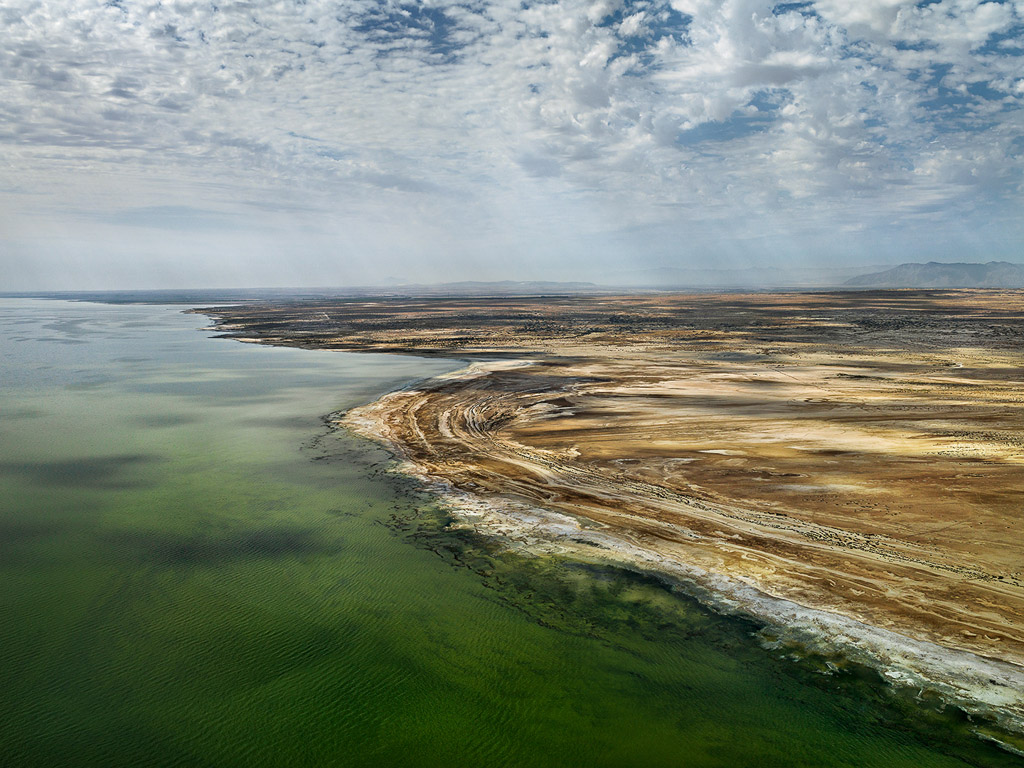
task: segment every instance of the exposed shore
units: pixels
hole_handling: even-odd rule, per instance
[[[804,605],[771,593],[765,583],[743,579],[741,574],[707,570],[659,537],[637,536],[628,525],[594,524],[593,519],[526,502],[521,490],[515,494],[471,492],[453,485],[450,477],[438,474],[434,462],[419,463],[405,438],[394,427],[394,416],[431,389],[473,379],[516,366],[505,363],[478,365],[389,394],[374,402],[339,415],[336,423],[362,436],[383,443],[404,460],[397,470],[425,482],[462,524],[526,553],[564,555],[611,561],[627,567],[662,574],[682,583],[695,597],[716,610],[747,615],[768,624],[778,641],[810,646],[827,653],[834,652],[878,669],[894,684],[932,690],[967,710],[992,715],[1005,727],[1024,733],[1024,667],[907,636],[819,607]],[[702,537],[687,530],[696,541]]]
[[[967,707],[997,713],[1007,726],[1024,731],[1024,559],[1019,514],[1024,477],[1020,380],[1024,301],[1018,292],[883,292],[879,293],[576,299],[554,302],[402,302],[209,310],[234,337],[264,343],[489,358],[464,371],[402,390],[349,413],[343,422],[360,433],[386,442],[408,461],[407,470],[436,484],[465,523],[534,551],[574,551],[660,572],[699,585],[706,601],[757,616],[795,638],[816,636],[855,658],[880,666],[894,682],[931,687]]]

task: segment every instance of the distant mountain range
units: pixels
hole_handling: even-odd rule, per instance
[[[1024,265],[993,261],[986,263],[905,263],[887,270],[860,275],[845,281],[844,287],[909,288],[1024,288]]]
[[[795,267],[787,269],[769,266],[752,266],[741,269],[687,268],[667,267],[613,272],[602,276],[601,282],[608,285],[666,290],[678,289],[727,290],[793,288],[819,288],[840,286],[848,279],[861,275],[868,270],[883,269],[882,264],[856,267]]]

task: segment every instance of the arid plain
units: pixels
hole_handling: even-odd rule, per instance
[[[259,343],[442,356],[474,360],[470,370],[394,392],[348,416],[363,430],[386,440],[424,473],[486,500],[508,500],[560,512],[665,558],[752,585],[763,593],[939,645],[1022,666],[1024,659],[1024,296],[1020,291],[910,291],[356,300],[263,304],[204,309],[228,336]]]

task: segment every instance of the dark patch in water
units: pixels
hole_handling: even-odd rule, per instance
[[[43,417],[47,414],[39,409],[28,407],[15,408],[5,409],[2,413],[2,417],[4,421],[31,419]]]
[[[251,381],[221,380],[213,381],[186,380],[182,381],[150,382],[133,385],[134,391],[146,394],[167,395],[187,397],[197,397],[215,401],[219,404],[231,406],[271,404],[281,402],[281,393],[268,388],[264,389]],[[249,392],[239,391],[247,387]]]
[[[106,377],[94,377],[89,379],[65,385],[65,389],[72,391],[87,391],[97,389],[101,387],[106,386],[112,383],[113,379]]]
[[[33,462],[0,462],[0,474],[5,473],[16,475],[27,481],[38,485],[98,489],[120,489],[140,487],[149,483],[130,476],[131,472],[143,465],[158,462],[158,458],[141,454],[131,454],[109,457],[92,457],[70,460]]]
[[[139,417],[134,421],[141,426],[156,428],[174,427],[179,426],[196,423],[201,420],[196,417],[180,414],[157,414]]]
[[[307,429],[316,425],[319,419],[308,417],[269,417],[267,418],[258,418],[246,420],[245,424],[264,428],[287,429]]]
[[[338,508],[333,508],[326,510],[326,513],[335,517],[348,518],[359,517],[359,514],[350,510]]]
[[[80,345],[87,344],[88,342],[80,339],[51,337],[38,337],[34,338],[23,339],[25,340],[54,343],[65,345]]]
[[[62,533],[67,532],[67,526],[51,522],[43,522],[13,519],[15,520],[0,520],[0,552],[5,552],[9,549],[22,543],[30,543]]]
[[[293,557],[297,556],[331,554],[338,553],[342,549],[339,541],[324,542],[312,530],[295,527],[275,527],[273,528],[240,530],[214,534],[178,534],[162,532],[120,532],[107,537],[111,544],[127,550],[145,561],[157,562],[173,566],[212,565],[235,560]]]

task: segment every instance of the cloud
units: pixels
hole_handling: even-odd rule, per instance
[[[97,213],[86,211],[84,215],[91,215],[99,221],[118,227],[131,227],[188,231],[215,229],[232,229],[245,225],[238,217],[203,209],[180,205],[173,206],[153,206],[129,208],[108,212]]]
[[[0,54],[0,138],[7,161],[0,192],[6,230],[29,252],[41,220],[73,239],[84,209],[102,230],[172,229],[197,233],[254,228],[284,248],[298,229],[318,231],[318,248],[336,238],[341,252],[406,250],[418,269],[448,276],[453,267],[531,269],[559,251],[568,270],[595,262],[577,243],[628,232],[632,248],[611,237],[596,261],[631,258],[662,241],[664,231],[688,231],[708,242],[732,236],[757,259],[783,258],[785,253],[754,253],[756,238],[793,239],[792,253],[804,252],[829,231],[906,233],[908,249],[917,218],[952,221],[1004,241],[1019,234],[1006,215],[1022,202],[1024,7],[1009,2],[876,0],[775,3],[768,0],[559,0],[543,2],[464,0],[211,3],[186,0],[150,5],[114,0],[103,5],[61,0],[12,0],[2,11],[6,42]],[[113,233],[82,230],[81,239],[108,242]],[[705,258],[679,245],[680,258]]]

